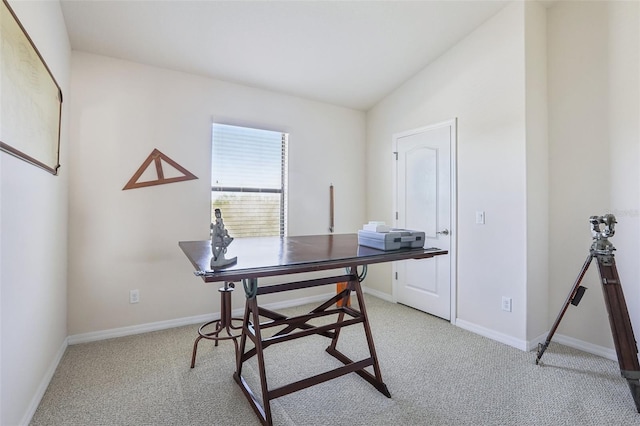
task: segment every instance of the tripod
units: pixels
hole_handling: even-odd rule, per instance
[[[536,364],[540,364],[540,359],[548,347],[553,336],[570,303],[577,306],[587,288],[579,286],[593,259],[597,259],[598,267],[606,306],[621,374],[627,381],[638,412],[640,413],[640,366],[637,355],[638,351],[630,319],[616,267],[613,251],[616,249],[607,239],[615,234],[614,228],[616,221],[614,215],[608,214],[604,216],[592,216],[590,220],[594,240],[586,260],[575,282],[573,287],[551,329],[544,344],[539,344],[537,353]]]

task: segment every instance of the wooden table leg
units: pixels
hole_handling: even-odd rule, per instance
[[[258,416],[262,424],[270,426],[273,424],[270,403],[265,367],[262,338],[259,315],[259,308],[257,302],[257,296],[255,295],[247,299],[245,307],[244,323],[241,336],[240,349],[237,361],[237,368],[234,374],[234,379],[240,386],[243,392],[251,404],[254,411]],[[247,338],[251,339],[254,344],[257,357],[258,367],[261,387],[262,405],[250,388],[242,376],[242,366],[245,361],[252,357],[252,351],[245,353]]]
[[[364,369],[355,372],[370,383],[380,392],[391,399],[391,395],[386,385],[383,381],[369,322],[367,314],[363,292],[359,280],[353,280],[348,284],[352,286],[356,293],[360,312],[363,317],[363,326],[371,358],[374,371],[373,375],[368,371]],[[336,330],[336,335],[332,341],[331,345],[325,350],[329,353],[345,364],[354,362],[338,350],[336,346],[339,338],[339,330]]]
[[[347,291],[355,291],[358,299],[359,309],[348,307],[332,308],[341,296],[335,296],[306,315],[288,317],[259,307],[257,299],[260,290],[253,292],[258,283],[249,282],[246,288],[248,297],[245,307],[244,323],[241,337],[236,371],[234,377],[263,425],[272,425],[271,400],[354,372],[366,380],[386,396],[390,398],[390,394],[382,379],[369,322],[367,317],[364,296],[354,268],[350,274]],[[267,383],[264,350],[271,345],[311,335],[321,335],[332,339],[327,352],[343,363],[343,366],[270,390]],[[341,328],[358,324],[363,325],[369,351],[369,357],[358,361],[353,361],[337,349]],[[252,391],[242,375],[243,363],[257,355],[261,399]],[[289,283],[278,288],[283,291],[317,285],[334,284],[345,276],[332,278]],[[338,314],[337,320],[329,324],[315,325],[309,323],[310,319]],[[266,330],[271,327],[285,327],[282,330],[263,339],[262,328]],[[247,338],[254,343],[253,348],[247,350]],[[260,314],[272,320],[260,323]],[[374,375],[365,369],[372,366]],[[271,290],[261,290],[265,292],[273,292],[274,285]]]

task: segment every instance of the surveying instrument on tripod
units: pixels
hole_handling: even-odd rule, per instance
[[[596,257],[611,329],[621,374],[627,380],[637,409],[640,414],[640,366],[637,355],[638,351],[630,319],[616,267],[615,260],[613,252],[615,248],[608,238],[614,236],[616,220],[614,214],[607,214],[603,216],[591,216],[590,219],[593,242],[586,260],[576,280],[574,285],[550,331],[544,344],[539,344],[537,353],[536,364],[541,364],[540,359],[548,347],[553,336],[570,303],[577,306],[585,292],[586,288],[579,285],[592,261]]]

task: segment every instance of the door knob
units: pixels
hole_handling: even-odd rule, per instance
[[[449,235],[449,230],[445,228],[443,231],[440,231],[436,232],[436,234]]]

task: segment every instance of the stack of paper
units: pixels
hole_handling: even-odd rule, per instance
[[[389,232],[392,230],[391,226],[386,225],[385,222],[373,221],[371,221],[363,226],[363,230],[374,232],[380,232],[384,233]]]

